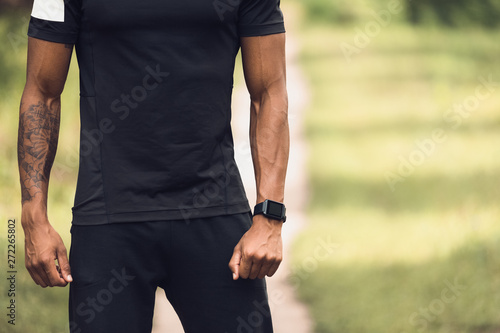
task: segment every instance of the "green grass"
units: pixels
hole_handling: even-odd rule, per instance
[[[500,47],[494,41],[500,37],[499,32],[476,29],[451,30],[428,27],[413,28],[396,19],[348,61],[339,46],[343,43],[354,45],[357,28],[364,30],[364,25],[333,26],[318,22],[301,26],[299,38],[302,43],[301,64],[310,84],[312,99],[306,118],[306,134],[310,149],[309,172],[311,195],[308,215],[310,223],[295,242],[293,248],[293,279],[301,297],[310,307],[318,333],[343,332],[397,333],[408,332],[450,333],[463,332],[500,332],[500,288],[499,283],[500,217],[498,176],[500,172],[500,114],[499,84],[494,91],[455,126],[445,116],[454,105],[466,101],[480,84],[478,77],[491,77],[500,84],[500,68],[496,65]],[[436,129],[441,129],[445,137],[422,162],[391,189],[386,178],[388,173],[397,174],[401,159],[407,160],[419,149],[415,141],[429,140]],[[433,304],[438,307],[445,280],[452,281],[457,277],[467,288],[432,319],[423,319],[419,311]],[[321,240],[333,241],[336,249],[326,258],[316,252]],[[410,318],[417,311],[417,318]]]
[[[402,7],[402,12],[396,19],[401,22],[411,22],[412,24],[454,27],[475,27],[479,26],[491,29],[498,27],[500,20],[500,3],[496,0],[478,0],[474,1],[462,0],[442,0],[438,1],[430,0],[409,1],[397,0],[373,0],[369,1],[359,0],[310,0],[302,2],[309,22],[323,21],[338,25],[357,23],[363,23],[373,19],[373,13],[388,9],[391,4],[396,4]]]
[[[330,279],[311,278],[310,282],[303,284],[302,291],[305,301],[313,304],[312,313],[317,320],[316,332],[352,332],[356,333],[373,332],[498,332],[498,311],[500,307],[500,278],[500,259],[494,254],[500,250],[500,243],[472,243],[444,258],[437,258],[417,264],[396,263],[388,265],[360,265],[344,267],[322,264],[318,270],[318,274],[329,275]],[[331,298],[325,297],[325,290],[335,291],[334,297],[328,292]],[[450,283],[459,287],[455,292],[449,287]]]

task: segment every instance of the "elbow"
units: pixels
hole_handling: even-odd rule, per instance
[[[36,81],[36,85],[41,94],[48,99],[59,99],[63,91],[64,85],[59,84],[59,82],[55,82],[49,79],[39,79]]]
[[[62,89],[58,89],[54,87],[50,87],[49,86],[45,87],[42,87],[40,90],[41,94],[45,97],[46,100],[50,101],[59,100],[61,96],[62,92]]]
[[[35,99],[39,101],[43,101],[47,105],[51,105],[54,103],[59,102],[64,87],[61,87],[57,84],[55,84],[49,80],[42,80],[34,78],[28,78],[25,86],[22,99]]]
[[[267,113],[269,112],[276,115],[280,115],[286,121],[288,117],[288,94],[285,86],[284,85],[280,87],[272,87],[262,90],[255,94],[251,94],[252,113],[257,116],[261,113]]]

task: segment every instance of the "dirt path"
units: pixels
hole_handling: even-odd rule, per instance
[[[291,150],[287,178],[285,199],[287,206],[288,219],[283,228],[284,254],[284,260],[275,276],[267,279],[269,297],[275,332],[280,333],[312,333],[312,323],[305,306],[297,300],[294,288],[288,283],[287,278],[290,273],[289,259],[290,247],[292,239],[306,223],[305,208],[307,197],[307,189],[305,163],[307,152],[302,130],[302,117],[308,101],[308,88],[297,62],[298,50],[297,43],[289,29],[287,40],[287,66],[288,70],[287,81],[289,97],[289,116],[291,136]],[[249,115],[249,97],[245,87],[239,86],[235,90],[233,98],[233,124],[235,147],[235,155],[251,206],[255,197],[255,183],[249,145],[248,133]],[[182,327],[174,311],[165,298],[163,292],[159,289],[155,312],[153,333],[184,333]]]

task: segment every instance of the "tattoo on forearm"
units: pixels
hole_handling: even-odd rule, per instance
[[[22,196],[22,202],[29,201],[38,193],[42,192],[44,188],[47,188],[51,169],[56,153],[59,132],[60,114],[59,105],[56,110],[50,110],[48,106],[41,102],[31,105],[25,110],[21,106],[18,137],[18,160],[20,168],[20,177]]]

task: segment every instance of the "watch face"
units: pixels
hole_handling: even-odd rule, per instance
[[[278,203],[270,201],[268,201],[267,208],[267,214],[275,216],[279,218],[283,217],[282,216],[282,205]]]

